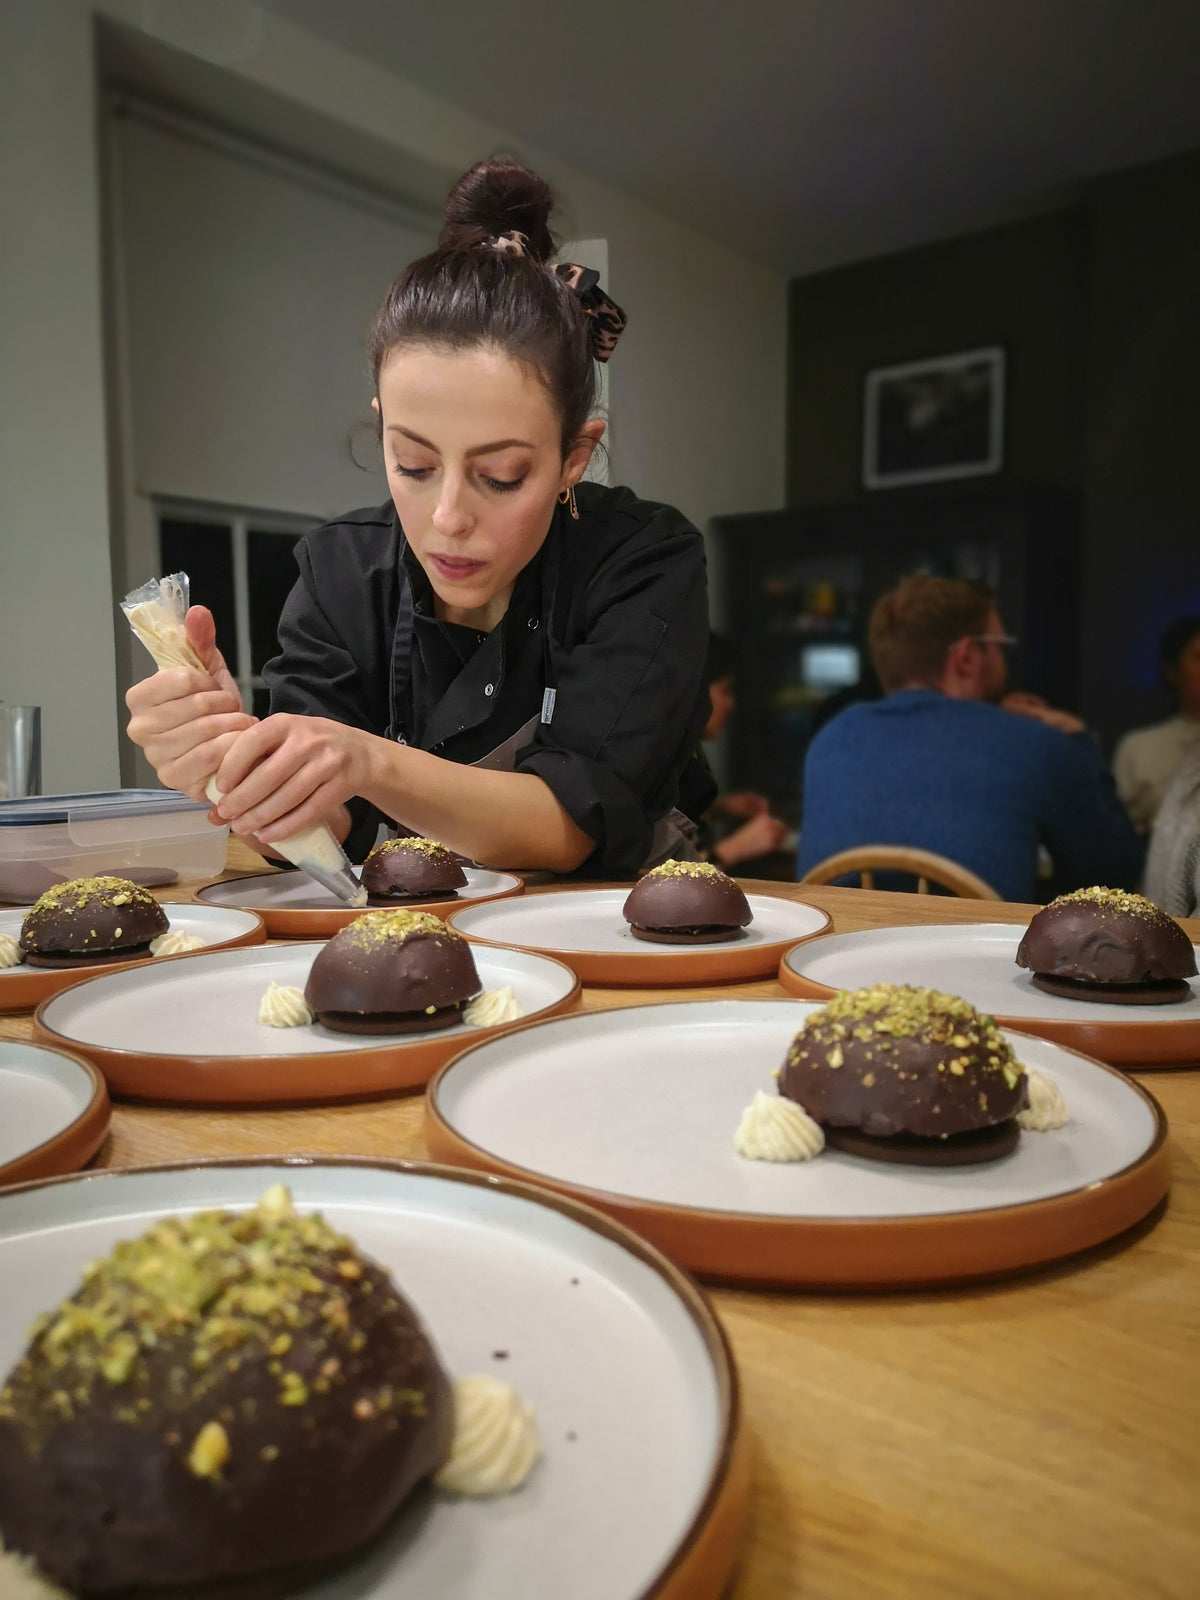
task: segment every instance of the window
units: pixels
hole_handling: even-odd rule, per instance
[[[318,523],[316,518],[219,508],[202,504],[159,501],[157,505],[161,572],[187,572],[192,602],[207,605],[214,615],[218,643],[247,707],[260,717],[267,714],[269,696],[262,679],[263,664],[278,652],[277,626],[280,613],[298,574],[293,552],[299,538]]]

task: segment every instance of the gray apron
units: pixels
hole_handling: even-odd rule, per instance
[[[695,823],[676,807],[655,822],[650,849],[639,870],[643,872],[671,857],[692,861],[703,859],[695,843]],[[403,733],[397,732],[399,699],[398,686],[406,675],[413,645],[410,589],[408,607],[402,604],[393,641],[391,681],[391,721],[387,736],[406,743]],[[512,734],[483,756],[467,765],[491,771],[514,771],[517,751],[532,743],[545,715],[544,711],[533,715]],[[550,636],[557,586],[557,574],[548,564],[543,575],[543,615],[548,621],[543,633],[542,671],[543,707],[546,702],[547,681],[552,675],[547,658],[552,648]]]
[[[697,861],[702,859],[694,841],[695,826],[684,813],[675,808],[655,822],[650,850],[638,871],[644,872],[670,858]],[[469,766],[494,771],[514,771],[517,752],[532,742],[542,720],[539,713],[533,716],[512,735]]]

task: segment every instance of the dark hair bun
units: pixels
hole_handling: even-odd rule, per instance
[[[474,246],[505,232],[520,231],[528,237],[530,253],[540,261],[549,261],[556,247],[547,224],[555,201],[549,185],[536,174],[509,157],[499,156],[477,163],[461,177],[449,194],[439,244],[441,249],[460,249]]]

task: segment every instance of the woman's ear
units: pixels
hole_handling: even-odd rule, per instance
[[[572,487],[580,481],[605,430],[606,425],[602,418],[593,418],[586,423],[568,450],[563,462],[562,489]]]

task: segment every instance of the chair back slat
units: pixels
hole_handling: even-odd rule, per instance
[[[929,893],[931,882],[959,897],[999,901],[1001,896],[981,877],[950,859],[931,852],[906,846],[870,845],[839,852],[812,867],[800,881],[819,885],[830,883],[839,878],[857,874],[862,889],[874,889],[874,873],[880,871],[905,873],[917,879],[917,893]]]

